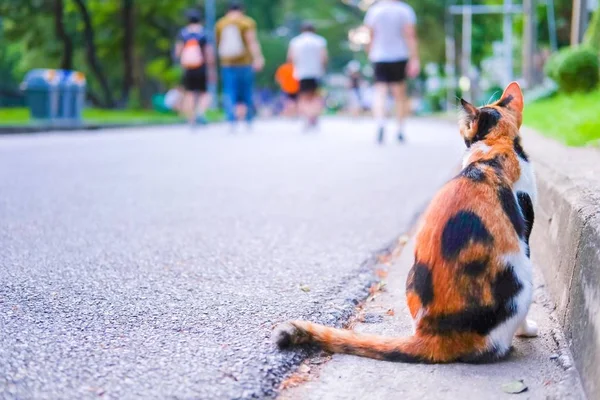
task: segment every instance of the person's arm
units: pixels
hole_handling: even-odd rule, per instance
[[[406,41],[409,51],[409,60],[407,66],[407,75],[411,78],[417,77],[420,71],[420,63],[418,49],[418,42],[416,32],[416,25],[413,23],[407,24],[404,28],[404,37]]]
[[[256,28],[254,26],[244,32],[244,36],[249,49],[253,59],[253,66],[256,71],[259,71],[263,69],[265,62],[257,36],[256,32]]]
[[[288,47],[287,57],[287,61],[293,65],[294,63],[294,58],[293,43],[295,42],[291,41]]]
[[[323,67],[323,70],[326,70],[328,62],[328,52],[326,43],[324,40],[324,44],[323,47],[321,51],[321,59]]]
[[[184,45],[183,41],[179,40],[176,41],[175,47],[174,54],[177,60],[179,60],[181,56],[181,55]]]

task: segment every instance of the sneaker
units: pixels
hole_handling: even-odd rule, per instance
[[[383,144],[384,140],[384,136],[385,132],[383,127],[381,127],[380,129],[379,127],[377,139],[378,144]]]
[[[403,144],[406,141],[403,132],[400,131],[397,136],[398,141]]]

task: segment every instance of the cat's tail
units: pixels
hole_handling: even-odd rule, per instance
[[[381,360],[411,363],[440,363],[456,361],[473,349],[465,349],[461,339],[434,335],[416,335],[398,338],[370,335],[357,334],[349,330],[332,328],[306,321],[298,321],[285,322],[278,326],[273,333],[273,341],[282,349],[296,344],[307,343],[316,343],[329,352],[351,354]]]

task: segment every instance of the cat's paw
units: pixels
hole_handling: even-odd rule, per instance
[[[532,320],[527,319],[523,321],[523,322],[517,331],[517,336],[524,337],[529,337],[529,338],[538,336],[538,326],[536,322]]]
[[[296,338],[298,337],[299,333],[299,329],[295,325],[290,322],[286,322],[277,326],[274,330],[272,334],[272,339],[273,343],[277,345],[281,349],[287,348],[291,346],[297,342]]]

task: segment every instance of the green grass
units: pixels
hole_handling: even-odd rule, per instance
[[[111,110],[90,108],[84,110],[83,115],[85,123],[122,124],[161,123],[171,123],[184,122],[177,114],[163,113],[152,110]],[[0,125],[26,125],[32,123],[30,119],[28,108],[0,108]],[[207,114],[207,119],[212,122],[222,120],[222,113],[219,111],[209,111]]]
[[[570,146],[582,146],[600,143],[600,89],[590,93],[561,94],[547,99],[540,100],[525,106],[524,121],[525,125],[535,129],[545,135],[560,141]]]

